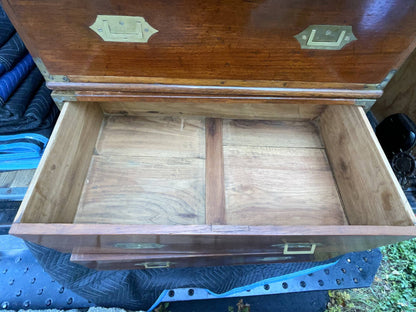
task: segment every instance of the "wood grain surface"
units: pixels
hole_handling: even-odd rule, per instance
[[[35,169],[30,169],[28,170],[20,170],[8,171],[0,172],[0,187],[3,188],[26,187],[28,187],[34,175],[35,171]]]
[[[203,224],[205,220],[205,183],[204,174],[205,168],[204,159],[190,158],[181,158],[117,156],[107,157],[94,155],[74,223],[81,223],[144,224]]]
[[[201,119],[197,119],[166,117],[147,118],[120,116],[110,116],[105,119],[103,128],[100,137],[98,141],[96,150],[99,155],[149,156],[150,157],[186,157],[205,158],[205,142],[204,121]]]
[[[255,86],[255,80],[351,83],[380,83],[390,70],[399,66],[414,47],[416,28],[416,3],[412,0],[391,0],[380,2],[369,0],[354,1],[340,0],[329,2],[325,0],[310,1],[306,0],[269,1],[259,0],[242,2],[237,0],[222,2],[214,0],[182,0],[169,3],[162,0],[145,1],[138,3],[128,0],[94,0],[86,2],[82,0],[60,1],[47,0],[32,2],[24,0],[1,0],[2,4],[32,55],[41,57],[50,73],[82,76],[89,81],[100,81],[100,77],[111,76],[122,77],[131,83],[131,77],[149,77],[197,79],[251,80]],[[141,16],[158,31],[146,44],[132,43],[105,42],[89,28],[99,14]],[[315,50],[302,50],[294,36],[308,27],[308,25],[350,25],[358,40],[346,45],[341,51]]]
[[[158,99],[152,101],[148,99],[139,99],[138,102],[107,102],[108,98],[100,104],[104,112],[110,114],[148,116],[162,115],[185,116],[201,116],[213,118],[252,119],[259,119],[263,120],[267,119],[276,120],[296,120],[313,119],[319,116],[326,107],[319,99],[315,99],[308,105],[302,104],[302,100],[290,99],[282,99],[281,103],[276,103],[264,101],[258,104],[258,98],[254,102],[246,99],[242,99],[235,101],[228,99],[211,99],[202,103],[189,99],[179,98],[175,99],[171,98],[162,100]],[[330,102],[338,103],[336,99]]]
[[[250,86],[239,86],[237,81],[233,86],[202,85],[193,84],[194,80],[188,80],[190,85],[168,84],[154,84],[144,83],[140,84],[134,83],[95,83],[63,82],[51,81],[47,83],[48,88],[59,91],[72,91],[115,92],[123,93],[127,92],[141,94],[145,95],[160,94],[167,96],[183,95],[192,96],[213,96],[234,97],[241,96],[258,97],[262,98],[267,97],[300,97],[323,98],[353,98],[374,99],[379,98],[382,94],[382,90],[377,89],[375,85],[362,85],[363,90],[358,90],[350,88],[348,84],[344,84],[342,89],[338,89],[330,85],[329,88],[318,87],[314,88],[307,85],[303,88],[275,87],[258,87],[255,82]]]
[[[65,252],[71,252],[75,246],[78,253],[164,253],[169,252],[178,253],[209,252],[257,252],[274,251],[286,243],[318,243],[316,253],[325,252],[341,252],[360,251],[416,237],[416,226],[352,226],[348,225],[320,226],[252,226],[208,225],[131,225],[109,224],[71,224],[13,223],[10,233],[29,241]],[[157,243],[165,245],[165,247],[156,249],[126,249],[114,247],[119,243],[130,243],[134,245],[142,242]]]
[[[397,180],[362,108],[354,107],[333,106],[328,108],[322,115],[320,121],[321,133],[327,148],[327,152],[342,198],[346,215],[351,225],[413,225],[416,220],[411,208]]]
[[[313,122],[303,121],[265,121],[237,120],[224,120],[224,137],[223,141],[225,146],[249,146],[258,147],[260,146],[267,147],[322,148],[324,147],[320,137],[319,130]]]
[[[81,91],[77,90],[73,91],[55,90],[53,94],[63,98],[66,95],[73,97],[80,101],[92,102],[96,101],[103,102],[127,102],[136,101],[137,104],[157,102],[167,104],[179,103],[186,104],[194,103],[194,105],[215,104],[221,103],[226,104],[238,103],[243,104],[300,104],[305,106],[312,105],[355,105],[355,98],[349,98],[339,97],[335,98],[323,97],[311,97],[287,96],[283,97],[275,96],[249,96],[229,95],[225,96],[217,95],[209,95],[199,94],[195,95],[187,94],[148,94],[137,92],[100,91]],[[381,96],[381,92],[376,96]]]
[[[66,103],[56,124],[45,151],[16,217],[16,221],[32,223],[39,222],[72,222],[75,215],[83,186],[102,121],[103,115],[99,105],[85,105],[81,103]]]
[[[111,116],[105,119],[101,134],[97,142],[96,155],[93,156],[76,217],[74,222],[79,223],[145,224],[203,224],[205,220],[205,140],[204,122],[200,119],[157,118],[123,117]]]
[[[225,189],[227,207],[226,212],[227,224],[238,225],[303,225],[310,224],[321,225],[346,224],[346,222],[334,179],[320,139],[318,130],[312,122],[226,121],[224,125],[224,155]]]
[[[226,207],[225,200],[224,177],[223,150],[223,142],[222,119],[214,119],[206,118],[206,172],[205,176],[206,180],[205,187],[206,185],[206,192],[205,196],[206,200],[206,224],[225,224],[225,211]]]

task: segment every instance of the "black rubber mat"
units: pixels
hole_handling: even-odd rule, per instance
[[[115,306],[132,310],[149,309],[158,298],[164,290],[174,288],[206,288],[216,293],[222,293],[232,289],[263,280],[267,278],[284,275],[316,266],[323,263],[304,263],[261,265],[231,266],[222,266],[206,268],[153,269],[141,270],[111,271],[95,271],[70,262],[70,254],[63,254],[41,246],[29,243],[28,246],[38,261],[52,277],[67,287],[98,305],[106,307]]]
[[[149,309],[168,289],[201,288],[219,294],[267,279],[294,273],[321,265],[334,263],[341,266],[334,273],[329,269],[322,270],[320,277],[313,283],[309,282],[312,275],[305,278],[299,283],[293,284],[288,292],[296,292],[310,290],[323,289],[318,280],[325,281],[327,289],[332,289],[352,287],[367,287],[371,284],[381,259],[381,253],[377,250],[366,252],[364,258],[362,253],[349,254],[343,257],[322,262],[257,265],[225,266],[198,268],[159,269],[120,271],[95,271],[70,262],[70,254],[63,254],[47,248],[30,243],[28,246],[38,261],[51,276],[61,284],[98,305],[106,307],[119,307],[132,310]],[[190,300],[184,297],[179,300]],[[362,269],[367,264],[368,269]],[[282,291],[286,289],[283,284]],[[357,256],[357,261],[352,258]],[[341,270],[345,268],[345,273]]]
[[[329,298],[328,291],[310,291],[312,292],[293,293],[273,295],[236,298],[217,299],[194,301],[185,301],[169,303],[168,309],[166,310],[173,312],[212,312],[216,311],[221,312],[230,312],[232,307],[233,311],[238,311],[237,304],[241,298],[244,304],[250,304],[250,312],[321,312],[325,311]]]
[[[49,276],[37,262],[23,241],[17,238],[7,235],[0,235],[0,309],[9,309],[13,310],[26,309],[52,309],[50,308],[62,309],[85,308],[93,305],[92,303],[71,291]]]
[[[264,310],[274,312],[273,307],[286,311],[290,306],[294,296],[299,295],[299,298],[305,298],[304,292],[308,292],[311,297],[306,299],[305,304],[308,302],[320,302],[320,296],[316,297],[316,293],[311,291],[351,288],[367,287],[371,285],[378,268],[381,258],[381,252],[377,249],[374,250],[351,253],[342,256],[336,263],[328,265],[312,272],[272,278],[250,286],[236,292],[229,292],[226,298],[221,298],[231,303],[230,298],[237,300],[242,297],[246,303],[255,302],[258,308],[263,306],[259,296],[260,294],[265,302],[276,302],[270,305],[270,310]],[[164,291],[153,307],[154,308],[161,302],[169,302],[174,303],[178,301],[187,301],[195,299],[211,299],[217,297],[212,295],[206,289],[190,288],[184,288],[180,289],[172,289]],[[280,294],[278,297],[264,295]],[[284,296],[291,293],[297,294],[293,296]],[[254,296],[258,298],[253,301],[250,296]]]

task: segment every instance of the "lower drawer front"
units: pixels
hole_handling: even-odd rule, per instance
[[[314,246],[314,259],[321,259],[326,256],[371,248],[416,236],[413,213],[389,165],[361,108],[347,105],[330,105],[316,110],[310,105],[307,115],[286,114],[282,106],[270,104],[270,120],[238,120],[200,117],[105,115],[98,103],[65,103],[49,144],[12,227],[11,234],[57,250],[82,254],[141,254],[244,253],[280,253],[286,244]]]
[[[71,262],[83,265],[89,268],[99,270],[122,270],[143,269],[166,268],[195,267],[232,265],[260,264],[288,262],[305,262],[313,260],[313,255],[309,254],[299,255],[290,255],[257,253],[241,254],[237,253],[225,254],[133,254],[80,254],[72,253],[71,258]]]

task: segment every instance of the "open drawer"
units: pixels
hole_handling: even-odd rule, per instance
[[[342,105],[314,106],[290,106],[298,112],[289,115],[282,106],[269,104],[269,120],[241,120],[237,110],[234,119],[172,116],[126,113],[122,115],[108,114],[108,107],[117,107],[117,103],[102,105],[97,103],[67,102],[64,107],[46,151],[10,231],[13,235],[60,251],[81,254],[111,254],[123,258],[123,254],[218,254],[257,253],[279,255],[286,261],[309,254],[314,259],[321,259],[348,252],[368,249],[416,236],[415,217],[379,145],[361,107]]]

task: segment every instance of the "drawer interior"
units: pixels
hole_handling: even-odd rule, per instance
[[[153,224],[205,224],[206,214],[206,185],[206,178],[216,178],[205,174],[209,166],[223,166],[223,183],[225,197],[223,223],[237,225],[265,225],[316,224],[342,224],[346,222],[337,188],[317,126],[311,121],[216,120],[213,124],[201,118],[114,116],[105,116],[97,141],[74,221],[78,223]],[[220,153],[208,156],[220,158],[207,161],[206,153],[206,133],[210,141],[209,126],[218,132],[222,127],[222,137],[215,132],[218,148],[223,150],[223,160]],[[207,205],[218,205],[209,201]],[[207,148],[215,148],[211,144]]]
[[[362,109],[358,107],[335,105],[318,110],[315,116],[289,118],[281,113],[268,120],[233,119],[135,114],[106,114],[98,103],[66,103],[47,150],[16,219],[18,223],[83,223],[120,224],[196,225],[211,224],[264,226],[269,225],[413,225],[414,216],[386,160]]]

